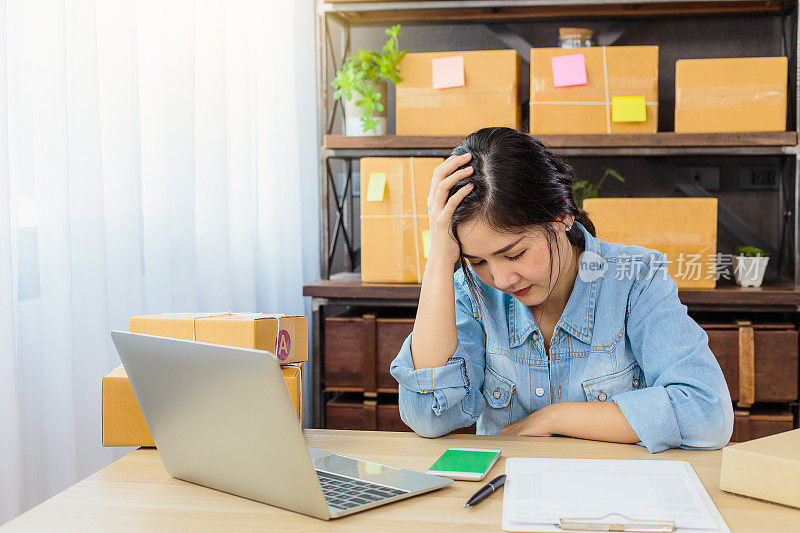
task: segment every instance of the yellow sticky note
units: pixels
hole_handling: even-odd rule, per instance
[[[646,122],[647,118],[645,103],[645,96],[612,96],[612,122]]]
[[[386,173],[371,172],[369,175],[367,198],[367,202],[379,202],[384,200],[384,195],[386,187]]]
[[[429,253],[431,241],[430,234],[430,230],[423,230],[422,233],[423,249],[424,257],[427,259]]]

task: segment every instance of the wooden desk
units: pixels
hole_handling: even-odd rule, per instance
[[[308,517],[171,478],[164,469],[155,449],[139,449],[87,478],[8,523],[2,528],[3,533],[14,531],[226,531],[274,530],[289,531],[459,531],[500,531],[502,494],[494,495],[472,509],[464,509],[464,502],[481,484],[473,482],[455,482],[454,486],[328,522]],[[410,433],[313,430],[305,430],[307,445],[392,465],[424,472],[448,445],[503,449],[503,455],[487,477],[491,478],[504,472],[506,457],[548,457],[686,460],[690,462],[733,532],[800,531],[800,510],[724,493],[718,489],[721,452],[673,450],[653,455],[636,445],[589,442],[576,439],[454,435],[436,439],[425,439]]]

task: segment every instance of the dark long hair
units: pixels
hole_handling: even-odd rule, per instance
[[[461,245],[457,230],[459,224],[478,219],[501,233],[518,233],[537,226],[546,232],[552,265],[554,241],[560,265],[561,252],[555,238],[554,225],[562,223],[557,219],[563,215],[571,215],[586,228],[591,235],[596,235],[594,226],[585,211],[578,208],[574,198],[573,184],[576,178],[571,166],[548,150],[542,143],[530,135],[505,127],[492,127],[478,130],[467,137],[462,145],[455,148],[452,153],[458,155],[470,152],[473,158],[463,167],[472,166],[474,170],[472,174],[456,183],[450,190],[450,196],[467,184],[474,184],[474,189],[459,204],[452,217],[451,230],[457,241]],[[481,292],[462,252],[460,260],[470,291],[481,305]],[[566,236],[572,245],[584,247],[584,235],[574,224]]]

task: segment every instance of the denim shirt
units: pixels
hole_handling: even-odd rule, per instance
[[[477,422],[477,434],[498,434],[502,428],[553,402],[615,402],[645,447],[653,454],[673,447],[717,449],[729,442],[733,427],[733,410],[729,391],[717,360],[708,347],[708,336],[687,314],[686,307],[679,301],[677,286],[667,272],[665,255],[642,247],[608,243],[592,236],[576,221],[586,240],[573,290],[552,335],[548,357],[539,328],[529,308],[510,295],[482,283],[474,276],[483,293],[481,309],[469,291],[461,269],[454,275],[456,319],[458,346],[444,367],[414,369],[408,336],[389,370],[399,384],[399,405],[402,421],[423,437],[436,437]]]

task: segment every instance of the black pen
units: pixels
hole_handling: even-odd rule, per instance
[[[506,479],[506,475],[502,474],[489,482],[489,483],[480,489],[469,499],[465,505],[465,507],[470,507],[475,505],[484,499],[502,486]]]

